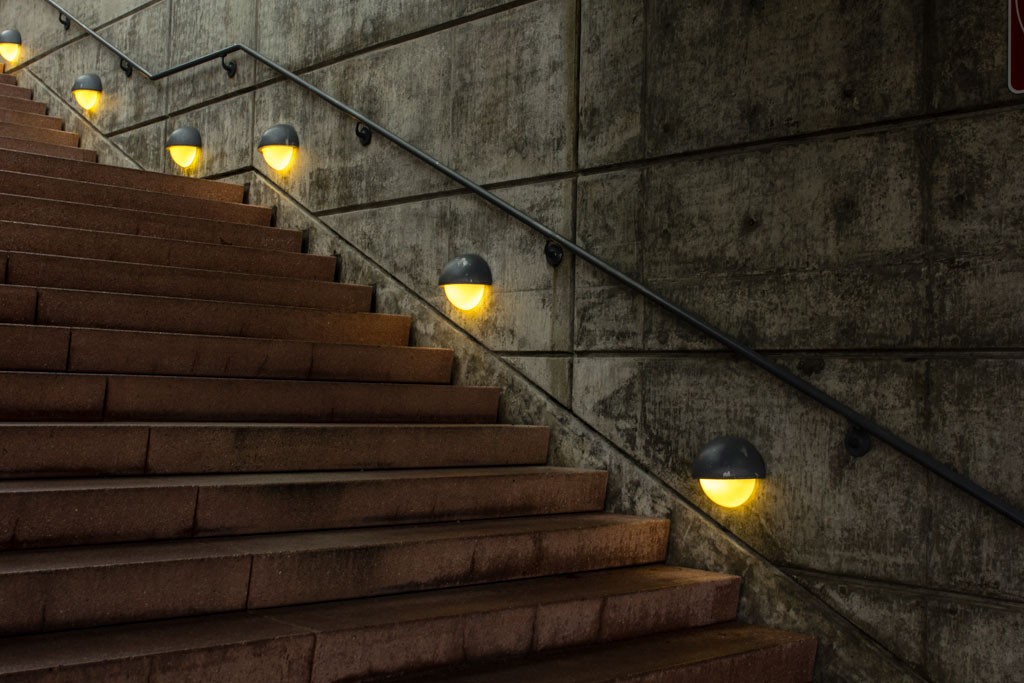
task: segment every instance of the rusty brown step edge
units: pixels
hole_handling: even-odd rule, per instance
[[[99,157],[95,151],[87,149],[48,144],[34,141],[11,138],[0,135],[0,145],[1,157],[11,152],[26,152],[38,156],[42,156],[56,160],[63,160],[86,163],[95,163]]]
[[[119,262],[42,254],[0,251],[0,257],[7,260],[5,284],[11,285],[148,295],[205,300],[286,306],[350,313],[370,311],[374,289],[369,286],[240,273]]]
[[[684,568],[658,565],[606,570],[485,585],[275,609],[0,640],[0,677],[33,674],[42,677],[57,670],[78,680],[143,680],[150,670],[187,671],[197,679],[281,683],[285,681],[354,681],[373,676],[502,656],[510,657],[572,645],[620,640],[670,630],[697,627],[735,619],[740,581],[737,577]]]
[[[252,205],[191,197],[139,189],[128,186],[119,186],[17,172],[0,170],[0,186],[6,194],[117,208],[126,208],[153,213],[196,218],[239,224],[269,226],[273,213],[272,208]]]
[[[63,120],[59,118],[35,113],[9,109],[0,108],[0,123],[7,123],[26,126],[56,130],[63,130]]]
[[[602,514],[572,514],[444,524],[278,534],[216,539],[198,539],[0,553],[0,635],[12,635],[249,609],[255,609],[451,587],[663,562],[667,548],[669,521]]]
[[[0,425],[4,456],[0,461],[0,478],[57,477],[159,474],[292,472],[305,471],[541,465],[547,461],[550,429],[544,426],[492,424],[230,424],[184,423],[173,424],[49,423],[27,424],[7,423]]]
[[[388,680],[404,683],[448,682],[455,683],[621,683],[806,683],[812,682],[817,640],[810,636],[756,626],[730,623],[648,636],[598,645],[593,645],[479,665],[472,664],[449,670],[435,670],[425,674],[393,677]]]
[[[131,375],[89,375],[54,373],[0,372],[0,419],[10,421],[105,420],[121,421],[150,420],[217,422],[340,422],[355,423],[378,422],[491,423],[496,421],[500,390],[495,387],[281,380],[184,378]]]
[[[43,115],[49,110],[45,102],[16,97],[0,96],[0,110],[13,111],[19,111]]]
[[[239,246],[272,250],[298,252],[302,249],[303,236],[301,231],[186,217],[129,209],[59,201],[3,193],[0,186],[0,220],[21,222],[115,233]]]
[[[91,545],[113,543],[429,523],[602,511],[608,475],[605,471],[547,467],[480,468],[338,472],[195,475],[0,481],[0,550]]]
[[[0,323],[97,328],[272,339],[287,339],[329,343],[397,346],[408,345],[411,320],[409,316],[372,313],[341,313],[302,308],[152,296],[0,285]]]
[[[130,374],[275,379],[308,379],[341,381],[446,384],[451,380],[453,354],[450,349],[420,347],[329,344],[299,341],[60,327],[0,324],[0,370],[51,372]]]
[[[0,250],[26,252],[131,263],[242,273],[309,280],[332,281],[336,270],[336,258],[332,256],[268,250],[104,232],[7,221],[0,221]]]
[[[191,178],[135,169],[73,161],[56,161],[46,156],[29,153],[11,152],[0,156],[0,169],[21,173],[80,181],[104,185],[130,187],[134,189],[223,202],[242,203],[244,195],[244,186],[227,182]]]
[[[0,122],[0,137],[11,138],[39,142],[47,144],[77,148],[81,137],[76,133],[35,127],[10,123]]]

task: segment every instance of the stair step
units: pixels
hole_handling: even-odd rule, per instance
[[[147,671],[188,672],[197,680],[281,683],[285,681],[355,681],[370,676],[499,656],[514,656],[582,642],[607,642],[661,631],[699,626],[734,619],[739,588],[738,577],[660,565],[513,581],[497,584],[230,614],[0,640],[0,676],[17,674],[42,676],[57,670],[76,680],[143,680]],[[273,666],[273,662],[301,662],[294,672]]]
[[[0,169],[22,173],[68,179],[106,185],[130,187],[134,189],[178,195],[200,199],[239,203],[243,201],[244,189],[242,185],[226,182],[204,180],[134,169],[72,161],[56,161],[49,157],[27,153],[11,152],[0,157]],[[0,109],[5,106],[0,100]],[[30,101],[31,104],[43,104]]]
[[[304,308],[100,292],[0,285],[0,323],[79,327],[273,339],[286,339],[343,344],[402,346],[408,344],[411,321],[408,316],[371,313],[341,313]]]
[[[33,94],[31,89],[9,84],[0,84],[0,97],[7,97],[23,99],[32,99]]]
[[[345,345],[295,341],[43,326],[0,324],[0,370],[91,373],[103,373],[277,379],[310,379],[345,381],[447,384],[451,380],[452,354],[451,350],[422,347]]]
[[[17,85],[17,81],[16,77],[8,74],[6,74],[2,71],[0,71],[0,84],[16,86]]]
[[[21,98],[0,95],[0,110],[13,111],[21,111],[39,114],[45,114],[48,108],[45,102]]]
[[[54,373],[1,372],[0,377],[0,420],[171,420],[239,422],[261,421],[296,422],[393,422],[488,423],[496,420],[500,390],[492,387],[279,380],[219,379],[120,375],[89,375]]]
[[[77,148],[79,144],[79,135],[72,132],[53,130],[17,124],[0,122],[0,137],[11,138],[39,142],[47,144]]]
[[[452,671],[433,671],[425,675],[404,676],[390,679],[402,683],[426,682],[475,683],[657,683],[735,683],[739,681],[755,681],[759,683],[811,683],[816,650],[816,640],[812,637],[778,630],[733,623],[679,631],[543,654],[524,659],[460,667]]]
[[[606,471],[540,467],[462,469],[160,476],[89,479],[53,479],[0,482],[0,550],[316,530],[602,511],[607,477]]]
[[[370,311],[374,289],[367,286],[238,273],[119,262],[19,252],[0,252],[0,258],[7,257],[5,284],[12,285],[149,295],[204,300],[287,306],[347,313]]]
[[[108,207],[125,208],[166,215],[181,216],[238,224],[269,226],[273,212],[271,208],[237,203],[195,198],[137,189],[131,187],[100,184],[89,182],[0,170],[0,187],[7,194]]]
[[[659,562],[665,560],[668,521],[599,514],[576,514],[429,525],[296,533],[216,539],[198,539],[45,550],[11,551],[0,554],[0,633],[9,635],[248,609],[254,609],[476,584]]]
[[[54,159],[63,159],[83,162],[96,162],[98,157],[95,151],[82,148],[48,144],[35,141],[11,138],[0,135],[0,150],[4,151],[3,157],[10,151],[22,152]]]
[[[60,201],[3,193],[0,186],[0,220],[22,222],[106,232],[275,250],[297,252],[301,251],[303,236],[299,231],[247,224],[234,223],[128,209]]]
[[[14,110],[9,110],[0,108],[0,123],[5,123],[49,129],[54,130],[62,130],[63,126],[63,122],[60,118],[22,111]]]
[[[252,274],[309,280],[332,281],[336,267],[336,257],[329,256],[277,251],[177,240],[5,221],[0,221],[0,250],[51,254],[91,259]]]
[[[5,457],[0,460],[0,478],[209,473],[240,473],[491,466],[540,465],[547,461],[549,429],[543,426],[494,424],[460,425],[416,424],[175,424],[45,423],[41,424],[0,424],[0,439]]]

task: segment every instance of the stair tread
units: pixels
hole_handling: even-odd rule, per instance
[[[500,390],[495,387],[301,380],[186,377],[138,375],[13,372],[0,372],[0,380],[8,391],[0,397],[0,414],[5,419],[112,419],[116,420],[177,419],[248,422],[263,419],[284,421],[373,422],[492,422],[496,419]]]
[[[9,635],[249,609],[311,603],[663,562],[667,551],[668,521],[597,513],[587,513],[449,523],[301,532],[17,551],[0,552],[0,632]]]
[[[114,186],[129,186],[136,189],[162,192],[172,188],[177,192],[185,192],[190,196],[225,202],[241,203],[244,195],[244,186],[227,182],[178,176],[157,172],[77,161],[65,161],[55,164],[52,158],[27,152],[12,152],[0,157],[0,168],[40,176],[56,177]],[[0,100],[0,109],[4,103]]]
[[[235,202],[189,197],[157,191],[141,189],[125,185],[100,184],[80,179],[73,179],[0,169],[0,185],[6,194],[34,197],[100,206],[117,207],[170,215],[191,217],[249,225],[269,226],[273,212],[271,208]]]
[[[0,109],[6,110],[25,111],[33,113],[44,114],[47,110],[47,106],[45,102],[37,101],[23,98],[0,95]]]
[[[4,109],[0,106],[0,122],[11,123],[55,130],[63,130],[63,120],[57,117],[34,113],[8,109]]]
[[[307,280],[333,281],[336,259],[332,256],[260,249],[256,248],[137,235],[0,220],[0,250],[16,251],[129,263],[134,263],[232,273],[244,273]]]
[[[549,428],[543,426],[495,424],[440,424],[178,423],[0,423],[0,442],[4,443],[5,457],[0,463],[0,473],[11,478],[37,472],[53,475],[108,473],[112,474],[292,471],[495,465],[539,465],[547,460]],[[68,453],[74,453],[76,468],[68,469]]]
[[[268,535],[264,534],[221,538],[207,538],[76,547],[54,549],[10,551],[0,554],[0,577],[29,572],[54,572],[87,568],[126,566],[199,559],[286,555],[299,553],[406,543],[426,543],[433,540],[490,537],[549,531],[577,531],[615,526],[645,526],[661,521],[631,516],[600,513],[577,514],[449,523],[299,532]]]
[[[59,146],[74,147],[79,147],[80,137],[77,133],[47,129],[13,123],[0,122],[0,137],[5,137],[42,142]]]
[[[239,302],[226,302],[189,298],[8,285],[0,285],[0,321],[19,324],[33,323],[54,326],[90,327],[227,336],[302,340],[316,342],[385,345],[407,345],[411,323],[409,316],[366,312],[346,313],[288,306]]]
[[[104,543],[226,536],[488,519],[520,516],[596,512],[604,508],[606,471],[542,467],[466,468],[364,472],[319,472],[219,475],[191,475],[80,479],[0,481],[0,549],[83,546]],[[92,511],[86,518],[81,515],[83,508]]]
[[[8,137],[0,133],[0,149],[6,153],[10,151],[27,152],[40,156],[58,161],[67,160],[95,164],[98,157],[95,151],[78,147],[71,147],[63,145],[56,145],[43,142]]]
[[[810,636],[757,626],[733,623],[679,631],[537,655],[524,660],[500,662],[466,667],[449,672],[438,671],[393,679],[405,683],[416,681],[463,681],[503,683],[520,683],[527,680],[537,683],[603,683],[635,681],[722,683],[740,680],[756,680],[760,683],[797,683],[811,681],[816,641]]]
[[[368,286],[248,273],[239,273],[151,264],[142,264],[68,256],[0,250],[0,258],[7,257],[6,284],[86,291],[127,293],[214,301],[256,303],[342,312],[369,311],[374,288]]]
[[[118,207],[101,206],[4,193],[0,186],[0,219],[85,229],[123,234],[148,236],[217,244],[227,244],[277,251],[300,252],[303,238],[301,231],[273,227],[189,217]]]
[[[0,370],[168,375],[208,377],[299,379],[444,384],[451,382],[452,350],[426,347],[338,344],[305,341],[59,326],[0,324]]]
[[[220,647],[288,637],[305,637],[314,632],[324,638],[344,638],[348,633],[385,627],[411,629],[427,621],[434,630],[442,620],[470,619],[491,613],[505,614],[546,609],[557,615],[557,608],[589,601],[605,603],[609,613],[603,616],[606,641],[617,637],[615,626],[622,616],[613,604],[629,604],[623,597],[647,594],[658,597],[673,590],[704,587],[738,587],[738,577],[684,568],[655,565],[643,567],[607,570],[465,587],[263,610],[92,629],[51,634],[0,639],[0,673],[25,672]],[[696,616],[698,622],[721,618],[710,609]],[[527,647],[543,649],[542,638],[529,638]],[[317,660],[332,660],[329,652],[318,653]],[[540,629],[544,624],[530,624],[524,628]],[[511,622],[521,629],[522,619]]]
[[[27,99],[32,99],[33,94],[31,89],[19,86],[15,86],[4,84],[0,84],[0,96],[13,97]]]

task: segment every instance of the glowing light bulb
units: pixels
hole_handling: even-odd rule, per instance
[[[194,146],[179,145],[166,147],[173,161],[181,168],[188,168],[196,161],[199,152],[199,148]]]
[[[756,488],[757,479],[699,479],[700,485],[709,499],[721,506],[728,508],[736,508],[747,502],[752,496]]]
[[[14,43],[0,43],[0,56],[6,61],[12,63],[17,61],[20,55],[21,48],[20,44]]]
[[[296,148],[288,145],[268,145],[258,148],[267,164],[276,170],[283,171],[292,163]]]
[[[101,98],[101,94],[103,89],[102,82],[99,76],[95,74],[85,74],[76,79],[72,88],[72,92],[76,100],[81,107],[87,111],[91,111],[97,107]]]
[[[476,307],[482,300],[486,290],[487,285],[479,284],[446,284],[443,288],[448,299],[455,307],[461,310],[470,310]]]
[[[85,90],[76,90],[74,93],[75,99],[82,108],[88,111],[93,110],[99,103],[101,93],[99,91]]]

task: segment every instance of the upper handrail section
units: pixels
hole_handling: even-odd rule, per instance
[[[330,105],[418,159],[559,246],[673,314],[700,332],[848,421],[850,426],[843,443],[851,456],[860,457],[870,451],[872,437],[888,445],[1000,513],[1020,526],[1024,526],[1024,512],[995,494],[869,418],[678,305],[553,230],[351,107],[335,98],[288,69],[243,44],[234,44],[158,72],[151,72],[136,62],[53,0],[44,0],[59,12],[59,19],[67,31],[72,21],[121,59],[120,66],[128,78],[136,71],[152,81],[158,81],[220,58],[229,76],[235,76],[236,64],[226,60],[228,55],[241,52],[322,99]]]

